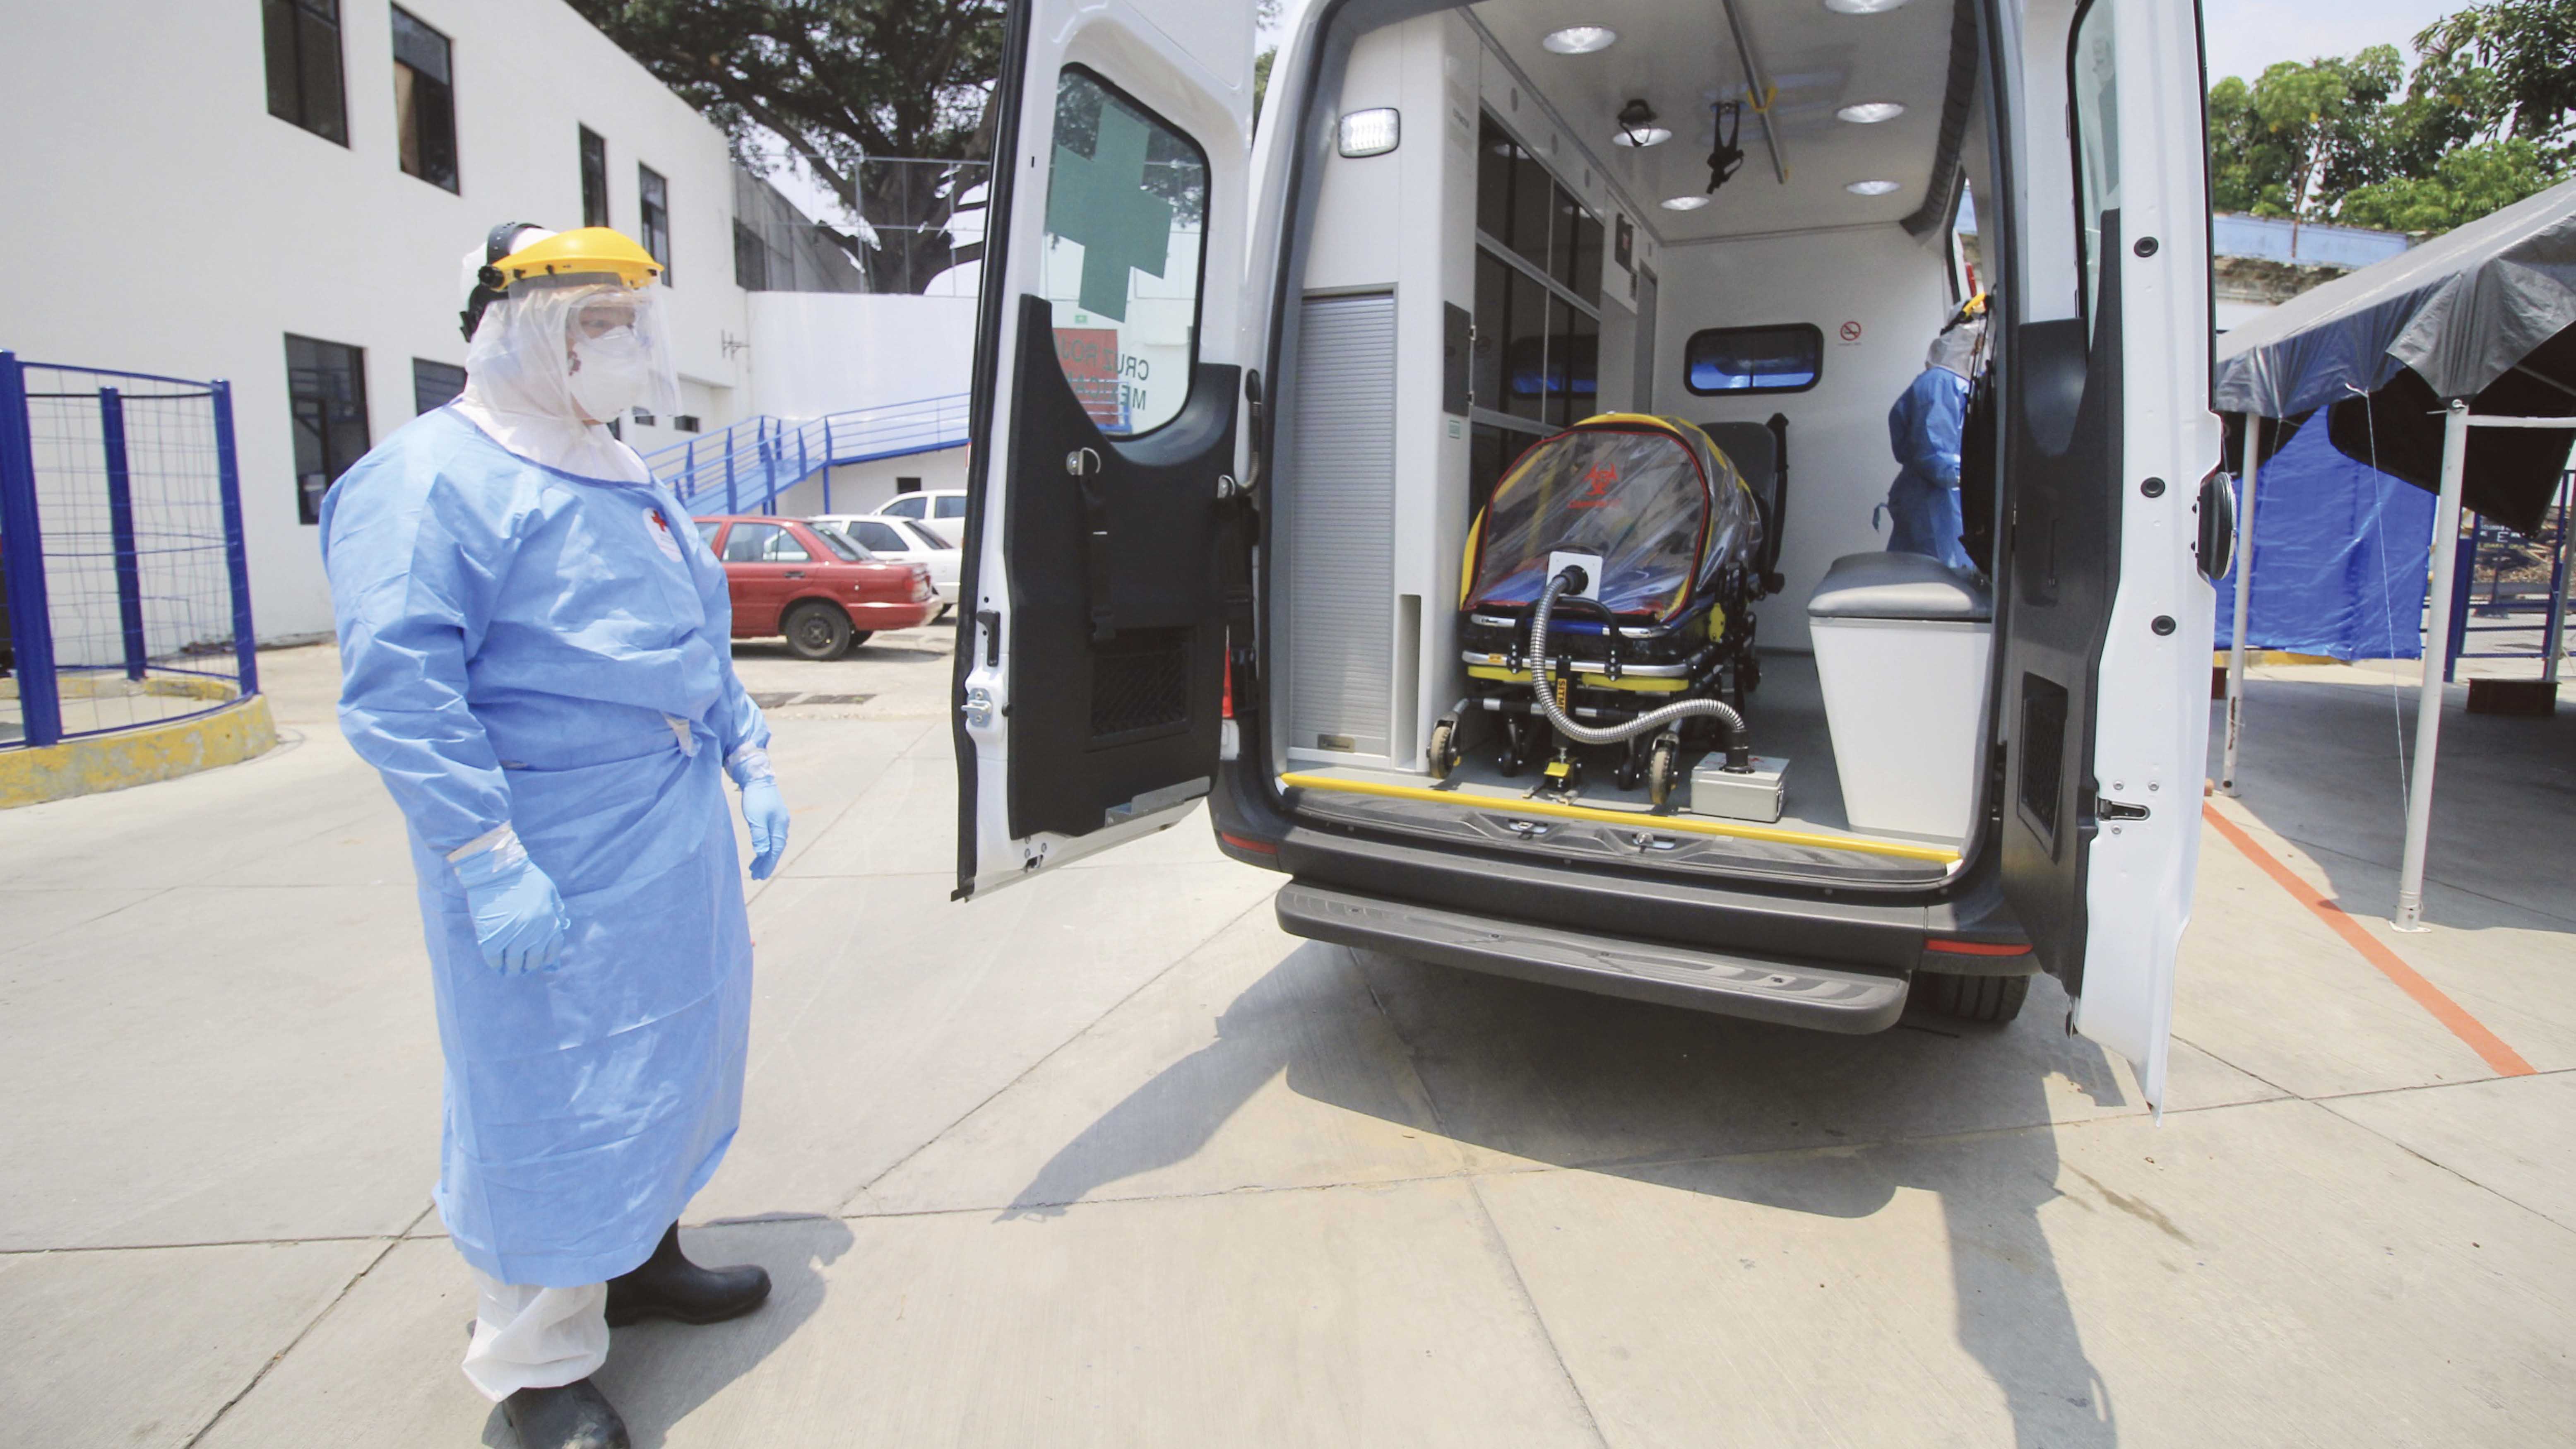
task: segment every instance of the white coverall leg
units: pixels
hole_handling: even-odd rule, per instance
[[[611,1338],[605,1317],[607,1286],[603,1282],[568,1289],[506,1284],[471,1268],[479,1294],[477,1321],[463,1364],[464,1374],[487,1399],[497,1403],[522,1388],[562,1386],[590,1376],[604,1363]]]

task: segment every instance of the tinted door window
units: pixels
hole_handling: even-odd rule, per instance
[[[1191,388],[1208,189],[1206,155],[1190,138],[1081,69],[1068,69],[1060,76],[1045,224],[1046,240],[1040,291],[1051,303],[1059,364],[1097,427],[1114,437],[1148,432],[1179,413]]]
[[[909,542],[895,526],[879,521],[859,520],[847,526],[856,541],[863,547],[874,552],[901,553],[910,551]]]
[[[967,515],[966,498],[961,495],[942,495],[934,500],[934,517],[940,519],[962,519]]]
[[[915,519],[923,517],[927,500],[924,496],[916,494],[894,500],[880,511],[888,516]]]
[[[775,561],[772,551],[785,531],[775,525],[762,523],[736,523],[726,538],[722,559],[729,563],[753,563]]]
[[[812,530],[815,538],[830,552],[847,563],[864,561],[866,557],[862,550],[854,546],[832,529],[818,527]]]

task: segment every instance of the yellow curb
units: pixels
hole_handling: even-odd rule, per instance
[[[276,732],[265,695],[255,695],[201,716],[68,740],[47,747],[0,748],[0,809],[110,791],[172,778],[254,758],[276,745]]]

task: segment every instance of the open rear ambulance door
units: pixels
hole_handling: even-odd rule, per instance
[[[2163,1106],[2175,963],[2197,866],[2214,593],[2199,564],[2202,486],[2218,454],[2217,423],[2207,406],[2210,349],[2201,71],[2196,7],[2164,0],[2088,0],[1998,7],[1997,50],[2023,52],[2011,164],[2025,171],[2004,309],[2015,324],[2005,350],[2007,541],[1997,561],[2004,761],[2000,807],[2004,887],[2042,962],[2076,1000],[2071,1027],[2131,1060],[2148,1103]],[[2070,218],[2059,179],[2071,163],[2075,197]]]
[[[1253,95],[1254,0],[1016,0],[1009,10],[982,278],[963,585],[955,679],[961,898],[1171,824],[1210,788],[1217,766],[1224,638],[1217,586],[1222,499],[1237,472],[1237,412],[1242,393],[1238,304]]]

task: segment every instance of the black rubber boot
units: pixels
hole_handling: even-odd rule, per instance
[[[622,1327],[656,1316],[692,1324],[709,1324],[742,1316],[759,1307],[772,1290],[768,1273],[757,1265],[709,1269],[692,1263],[682,1254],[676,1222],[665,1234],[651,1257],[639,1268],[609,1280],[605,1321],[612,1327]]]
[[[503,1410],[523,1449],[631,1449],[631,1441],[622,1419],[589,1378],[558,1387],[534,1387],[518,1390],[502,1401]]]

